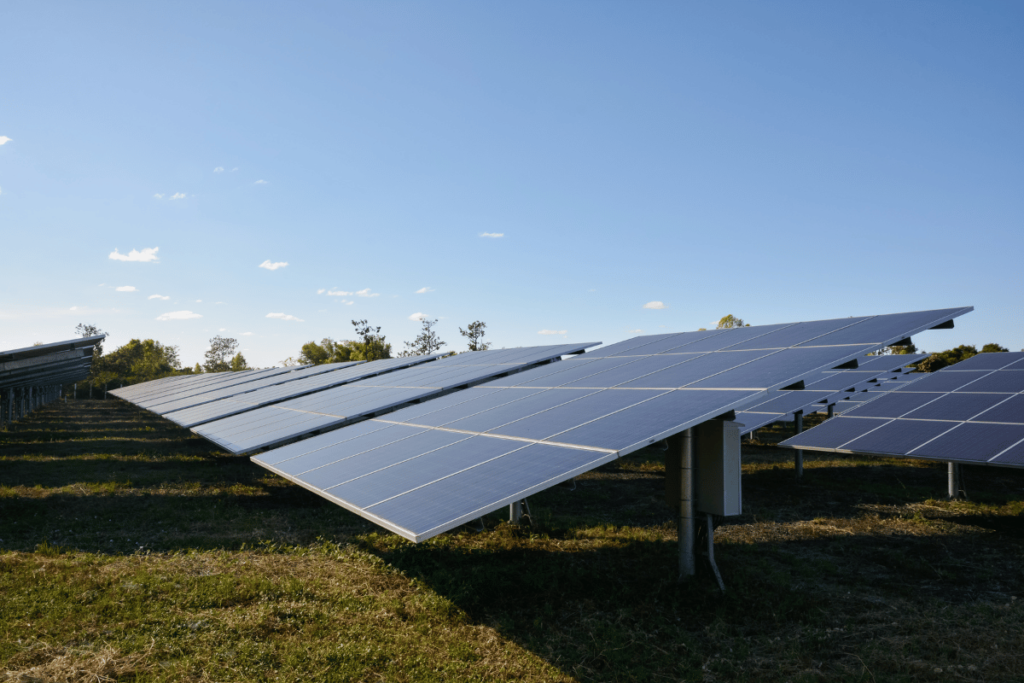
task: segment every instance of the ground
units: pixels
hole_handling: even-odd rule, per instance
[[[728,590],[723,595],[707,571],[686,585],[676,583],[675,528],[662,496],[664,470],[659,450],[651,448],[580,478],[575,490],[559,487],[530,498],[532,521],[512,528],[495,512],[481,534],[464,528],[415,546],[155,416],[118,401],[80,401],[48,406],[0,433],[0,680],[25,681],[276,681],[321,680],[356,681],[509,680],[600,681],[1024,681],[1024,471],[977,467],[963,470],[970,501],[946,502],[945,466],[912,461],[806,454],[804,480],[795,480],[791,452],[773,447],[786,429],[760,430],[757,443],[744,444],[744,516],[727,519],[716,531],[716,557]]]

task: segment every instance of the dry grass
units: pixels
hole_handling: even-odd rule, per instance
[[[758,443],[745,448],[744,514],[716,529],[716,556],[729,589],[723,597],[706,575],[683,587],[674,582],[674,525],[662,500],[663,466],[657,451],[646,451],[582,477],[575,492],[555,488],[532,498],[533,524],[514,529],[492,514],[485,534],[460,530],[414,546],[161,420],[117,402],[82,402],[45,409],[0,435],[0,680],[85,681],[343,680],[830,681],[1022,681],[1024,671],[1024,472],[979,468],[964,471],[971,501],[946,502],[942,467],[894,460],[807,456],[804,482],[794,481],[790,453],[772,447],[785,430],[761,430]]]

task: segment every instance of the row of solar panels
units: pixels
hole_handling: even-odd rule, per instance
[[[423,540],[711,419],[753,414],[767,405],[775,416],[814,406],[863,382],[891,381],[906,362],[865,356],[925,330],[952,326],[952,320],[973,309],[965,308],[639,337],[581,354],[594,343],[468,353],[446,358],[421,357],[328,368],[169,379],[116,392],[119,396],[159,413],[235,453],[259,452],[253,461],[413,541]],[[579,356],[553,363],[569,353]]]
[[[930,374],[915,375],[884,393],[880,392],[816,427],[785,441],[782,445],[797,449],[896,456],[1024,468],[1024,353],[984,353]]]
[[[5,351],[0,351],[0,426],[16,420],[40,406],[58,399],[64,385],[83,380],[88,376],[93,358],[93,347],[104,339],[105,334]]]

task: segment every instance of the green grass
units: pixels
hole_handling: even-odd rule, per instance
[[[716,530],[716,556],[728,589],[722,596],[706,572],[685,586],[675,583],[675,526],[662,500],[663,463],[657,450],[644,451],[579,479],[575,492],[558,487],[531,498],[532,523],[512,528],[493,513],[483,534],[461,529],[415,546],[168,423],[117,401],[81,401],[42,409],[0,434],[0,680],[393,681],[476,680],[693,681],[1022,681],[1024,672],[1024,472],[977,467],[964,468],[971,501],[945,501],[945,467],[918,462],[806,454],[804,481],[793,478],[792,453],[774,447],[786,429],[760,430],[757,443],[744,446],[744,510]]]

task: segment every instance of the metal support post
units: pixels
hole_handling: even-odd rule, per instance
[[[693,449],[692,429],[687,429],[681,434],[680,455],[680,465],[678,531],[679,580],[684,581],[695,575],[695,559],[694,555],[695,533],[694,506]]]
[[[948,462],[948,496],[950,500],[953,500],[961,498],[960,468],[959,464],[952,462]]]
[[[834,404],[830,404],[828,405],[827,414],[827,418],[831,418],[834,417],[834,410],[835,406]]]
[[[512,524],[518,524],[522,517],[522,505],[521,501],[517,501],[509,505],[509,522]]]
[[[794,451],[795,455],[795,474],[797,479],[801,479],[803,475],[803,451],[798,449]],[[794,419],[796,435],[802,433],[803,427],[803,415],[802,411],[796,411]]]

